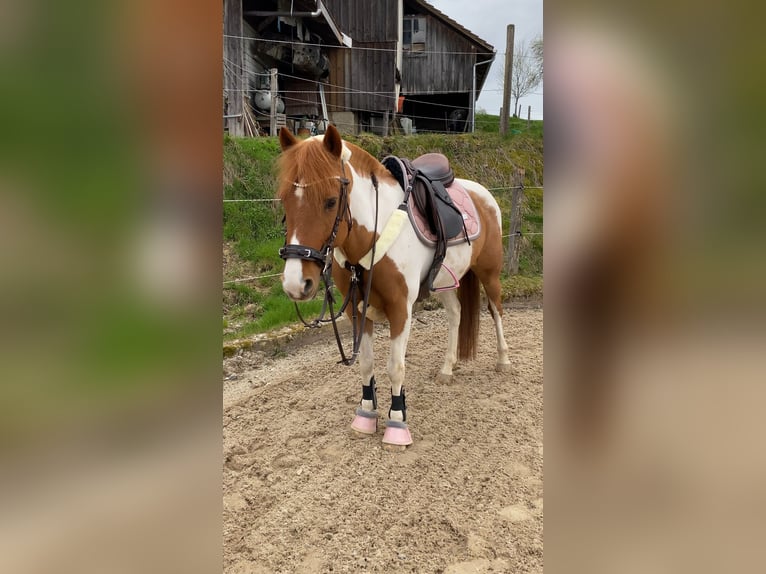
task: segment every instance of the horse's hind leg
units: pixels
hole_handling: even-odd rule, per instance
[[[377,430],[377,401],[374,374],[373,349],[374,334],[372,321],[367,318],[363,335],[361,339],[358,359],[362,380],[362,398],[351,425],[352,429],[362,434],[375,434]]]
[[[498,358],[495,369],[499,372],[507,372],[511,370],[511,365],[508,354],[508,346],[504,336],[502,320],[503,309],[501,295],[501,287],[498,273],[479,277],[484,287],[488,300],[488,309],[494,321],[497,339],[497,344]]]
[[[457,361],[458,333],[460,322],[460,316],[461,307],[456,290],[440,291],[437,296],[444,306],[447,315],[448,327],[448,337],[447,348],[443,365],[437,377],[437,383],[447,383],[451,382],[453,374],[453,368]]]

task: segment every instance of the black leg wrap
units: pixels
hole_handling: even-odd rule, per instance
[[[374,376],[372,376],[369,385],[362,385],[362,400],[371,400],[373,403],[373,409],[377,409],[376,386]]]
[[[389,411],[389,418],[391,410],[401,411],[403,416],[403,420],[406,421],[406,414],[405,391],[402,386],[401,393],[399,396],[392,395],[391,402],[391,408]]]

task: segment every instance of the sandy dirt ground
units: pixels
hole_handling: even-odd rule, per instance
[[[395,572],[462,574],[496,572],[543,572],[543,431],[542,308],[527,307],[505,309],[504,326],[512,363],[512,373],[495,373],[496,343],[490,316],[483,310],[478,360],[460,364],[450,385],[437,385],[434,380],[442,361],[447,328],[443,310],[417,311],[407,354],[407,407],[414,443],[404,454],[383,450],[381,441],[391,388],[385,370],[388,353],[387,325],[376,326],[375,352],[380,414],[378,435],[359,438],[349,426],[361,393],[358,367],[339,366],[334,338],[325,336],[309,344],[268,351],[245,350],[224,362],[223,474],[224,572],[234,574],[254,573]]]

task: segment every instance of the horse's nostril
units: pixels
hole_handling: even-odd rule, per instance
[[[313,281],[310,279],[306,279],[304,285],[304,294],[308,295],[311,291],[313,286]]]

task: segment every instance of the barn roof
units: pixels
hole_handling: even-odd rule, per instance
[[[304,16],[315,13],[316,17],[304,17],[304,25],[319,36],[326,42],[339,46],[350,45],[349,39],[339,28],[333,17],[322,0],[291,0],[289,4],[289,10],[280,9],[288,4],[275,0],[243,0],[243,10],[244,16],[252,16],[260,18],[265,18],[271,16],[288,16],[294,13],[300,16]]]
[[[494,53],[494,47],[486,41],[481,38],[424,0],[407,0],[407,3],[421,9],[427,13],[442,21],[466,37],[489,53]]]

